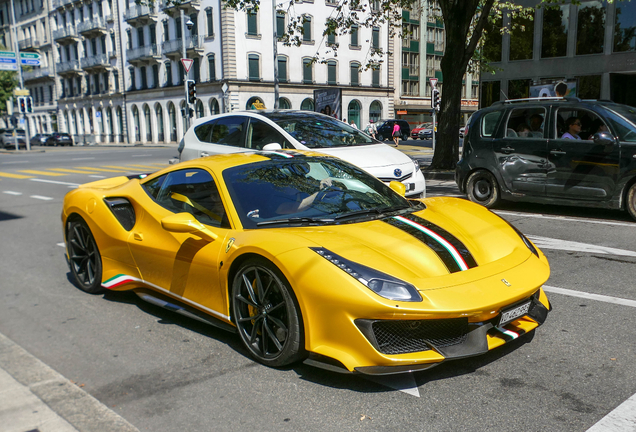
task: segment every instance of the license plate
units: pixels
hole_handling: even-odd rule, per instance
[[[512,321],[515,319],[525,315],[528,313],[532,301],[527,301],[527,302],[507,310],[503,311],[499,325],[500,326]]]

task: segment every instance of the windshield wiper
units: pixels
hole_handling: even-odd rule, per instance
[[[414,211],[411,207],[393,208],[379,208],[367,209],[349,212],[336,217],[333,219],[337,222],[341,222],[369,217],[373,217],[373,219],[378,219],[399,214],[401,214]]]
[[[292,217],[290,218],[280,219],[265,221],[258,222],[256,226],[266,226],[289,225],[318,225],[322,224],[333,223],[334,219],[317,218],[307,217]]]

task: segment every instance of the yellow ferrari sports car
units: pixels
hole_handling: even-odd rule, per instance
[[[462,199],[442,197],[419,200],[404,199],[404,185],[394,181],[389,186],[345,161],[318,153],[280,150],[215,156],[178,164],[149,175],[110,178],[83,185],[65,195],[62,218],[68,264],[78,287],[89,293],[132,290],[145,300],[190,317],[234,331],[255,360],[274,368],[301,361],[335,370],[378,375],[423,370],[447,360],[483,354],[539,327],[552,307],[541,287],[550,276],[547,258],[518,230],[484,207]]]

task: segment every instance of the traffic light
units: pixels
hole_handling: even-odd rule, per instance
[[[187,88],[188,102],[192,104],[196,102],[196,84],[194,80],[187,80]]]
[[[440,110],[440,94],[439,90],[433,88],[432,93],[432,97],[431,104],[432,102],[432,106],[438,113]]]
[[[19,113],[26,113],[26,102],[25,97],[18,97],[18,109]]]
[[[32,97],[28,96],[24,98],[26,101],[26,113],[31,113],[33,112]]]

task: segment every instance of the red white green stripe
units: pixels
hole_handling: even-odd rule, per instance
[[[119,274],[107,280],[102,283],[102,287],[109,289],[112,289],[119,286],[134,282],[143,282],[143,280],[130,276],[122,274]]]

